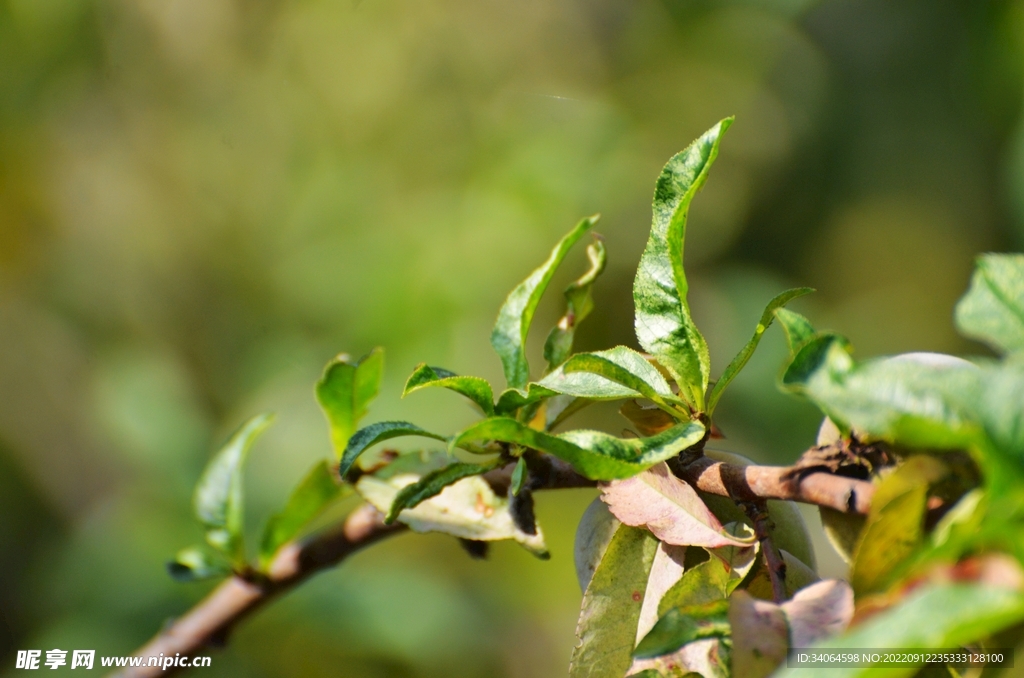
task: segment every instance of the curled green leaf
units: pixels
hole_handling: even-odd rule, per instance
[[[193,497],[193,505],[196,516],[206,529],[207,541],[237,562],[244,561],[243,528],[243,495],[242,470],[252,444],[273,420],[273,415],[263,414],[252,418],[240,427],[210,461],[196,485]]]
[[[481,475],[504,464],[500,458],[493,462],[481,465],[457,462],[428,473],[414,483],[404,487],[399,491],[389,509],[385,518],[385,523],[390,524],[394,522],[402,510],[413,508],[422,502],[437,495],[446,487],[462,479],[470,476]]]
[[[563,393],[567,393],[565,384],[574,384],[580,378],[572,376],[581,373],[592,374],[630,390],[631,397],[642,396],[665,408],[671,408],[670,401],[677,401],[668,384],[658,370],[639,353],[625,346],[620,346],[609,350],[575,355],[563,365],[562,372],[565,376],[561,379],[552,378],[541,382],[548,388]],[[599,396],[607,391],[607,385],[591,379],[586,385],[596,384],[598,387],[591,392]],[[568,394],[585,397],[586,390],[577,388],[576,392]]]
[[[651,232],[639,265],[634,283],[635,323],[636,334],[641,346],[669,370],[679,385],[681,394],[695,410],[704,410],[704,396],[709,379],[710,360],[705,340],[692,321],[687,301],[688,287],[683,266],[683,253],[687,214],[691,201],[707,179],[708,173],[718,153],[721,136],[732,123],[732,117],[721,121],[666,164],[656,184]]]
[[[519,457],[511,478],[510,489],[513,496],[517,496],[523,485],[527,475],[527,465],[524,457]]]
[[[180,582],[187,582],[200,581],[225,576],[231,573],[231,565],[223,556],[217,553],[212,553],[207,549],[201,546],[192,546],[178,552],[173,560],[167,563],[168,572],[173,579]]]
[[[329,423],[332,445],[336,455],[340,456],[361,419],[366,415],[368,405],[378,394],[383,368],[383,349],[376,348],[358,361],[352,362],[347,354],[338,355],[326,366],[322,376],[316,386],[316,397]]]
[[[406,436],[417,436],[430,438],[441,441],[448,441],[445,437],[425,430],[418,426],[409,422],[399,421],[376,422],[357,431],[351,436],[341,457],[339,468],[340,477],[345,478],[355,462],[362,453],[372,446],[390,439]]]
[[[512,388],[524,388],[529,381],[529,367],[526,355],[526,338],[536,309],[542,295],[557,269],[571,248],[596,222],[599,217],[593,216],[582,220],[557,244],[543,264],[535,270],[509,294],[500,312],[491,336],[491,342],[502,363],[508,386]]]
[[[568,358],[572,348],[576,327],[589,315],[593,308],[593,303],[591,291],[594,283],[606,266],[606,251],[603,241],[595,234],[595,239],[587,248],[587,256],[590,264],[588,270],[579,278],[568,286],[564,293],[567,305],[567,311],[548,335],[544,348],[544,358],[548,361],[549,371],[554,369]]]
[[[709,414],[713,412],[725,389],[743,368],[755,352],[763,334],[770,325],[775,317],[775,311],[781,308],[794,299],[814,291],[813,289],[804,287],[788,290],[774,297],[767,305],[763,313],[752,337],[743,348],[733,359],[713,387],[707,399],[707,410]]]
[[[349,486],[339,485],[331,471],[329,461],[323,460],[313,466],[297,487],[293,491],[284,509],[270,518],[265,526],[260,551],[261,566],[266,567],[281,546],[296,537],[302,528],[321,513],[333,501],[346,495],[350,490]]]
[[[494,412],[493,393],[490,385],[484,378],[468,376],[460,376],[442,368],[434,367],[421,363],[410,376],[405,386],[402,397],[424,388],[433,387],[441,387],[457,392],[474,402],[486,416],[491,416]]]
[[[791,356],[795,356],[802,346],[815,336],[815,329],[807,318],[793,311],[780,307],[775,310],[775,316],[785,331]]]

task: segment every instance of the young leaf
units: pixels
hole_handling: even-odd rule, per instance
[[[785,332],[791,356],[795,356],[802,346],[815,336],[816,332],[807,318],[795,312],[781,307],[775,310],[775,315]]]
[[[590,265],[589,269],[582,276],[567,287],[564,293],[567,305],[567,311],[548,335],[544,348],[544,357],[551,371],[567,359],[571,351],[576,327],[589,315],[593,308],[591,289],[598,276],[602,273],[606,264],[606,251],[603,241],[595,233],[595,239],[587,248],[587,255]]]
[[[496,495],[486,480],[478,476],[470,476],[444,488],[440,493],[399,514],[397,520],[417,532],[443,532],[459,538],[476,541],[488,541],[512,539],[542,559],[548,557],[543,534],[538,526],[532,535],[519,529],[511,513],[507,499]],[[384,480],[371,475],[361,477],[355,486],[363,498],[383,513],[388,512],[402,489],[419,481],[421,477],[415,474],[398,474]]]
[[[1024,350],[1024,255],[988,254],[979,257],[969,290],[956,306],[955,317],[957,326],[964,335],[984,342],[1001,353],[1010,354]]]
[[[712,413],[725,389],[729,384],[743,368],[752,356],[758,345],[764,332],[768,328],[775,317],[775,311],[781,308],[794,299],[814,291],[813,288],[794,288],[778,295],[769,302],[764,311],[752,337],[738,354],[734,357],[712,389],[707,400],[707,413]]]
[[[625,480],[613,482],[604,488],[602,498],[609,506],[613,514],[626,525],[646,527],[660,539],[670,544],[685,546],[721,547],[730,545],[749,546],[754,542],[753,535],[741,537],[728,534],[691,485],[673,475],[665,463],[660,463],[643,472]]]
[[[509,294],[500,312],[491,336],[491,343],[502,362],[507,384],[511,388],[524,388],[529,380],[529,367],[526,355],[526,339],[537,305],[550,280],[570,249],[596,222],[598,217],[594,216],[582,220],[555,246],[547,260]]]
[[[572,654],[569,671],[570,678],[617,678],[625,673],[631,664],[631,652],[635,643],[636,631],[648,578],[658,542],[649,532],[620,525],[612,538],[585,592],[576,631],[577,642]]]
[[[402,421],[388,421],[372,424],[357,431],[351,436],[341,456],[339,467],[339,474],[341,478],[345,478],[358,457],[368,448],[383,441],[404,436],[420,436],[442,441],[448,440],[443,436],[429,432],[411,423]]]
[[[496,417],[481,421],[458,434],[449,445],[454,447],[477,441],[491,440],[516,444],[551,454],[570,463],[579,473],[593,480],[607,480],[630,477],[659,462],[675,456],[700,440],[705,432],[703,426],[697,422],[682,423],[656,436],[637,439],[621,439],[602,432],[583,430],[571,431],[555,436],[531,428],[510,418]]]
[[[518,495],[520,490],[522,487],[527,475],[527,465],[524,457],[520,457],[517,461],[516,466],[511,477],[510,490],[513,496]]]
[[[504,460],[498,459],[493,462],[481,465],[457,462],[426,474],[417,481],[404,487],[399,491],[389,509],[385,518],[385,523],[390,524],[394,522],[402,510],[412,508],[424,501],[439,494],[444,488],[464,478],[485,473],[504,464]]]
[[[261,567],[266,567],[281,546],[295,537],[304,526],[317,516],[333,501],[347,494],[350,490],[347,486],[339,485],[332,474],[328,460],[322,460],[313,467],[293,491],[284,509],[270,518],[265,527],[261,544],[260,555]]]
[[[490,416],[494,413],[493,393],[490,385],[486,380],[479,377],[465,376],[459,376],[449,371],[421,363],[414,371],[407,381],[402,396],[403,398],[413,392],[429,387],[439,387],[446,388],[461,394],[475,403],[485,415]]]
[[[244,562],[243,527],[243,498],[242,469],[251,446],[260,433],[271,423],[274,415],[264,414],[252,418],[238,429],[207,465],[195,488],[193,499],[194,514],[205,527],[207,540],[211,545],[225,553],[236,563]]]
[[[645,397],[662,406],[669,407],[667,401],[677,400],[668,384],[657,369],[640,354],[624,345],[604,351],[578,354],[569,359],[561,368],[563,375],[562,381],[572,380],[571,375],[583,373],[595,375],[604,379],[622,386],[639,395]],[[557,386],[559,379],[546,379],[540,382],[552,390],[560,390]],[[587,397],[579,392],[571,394],[579,397]]]
[[[193,546],[179,551],[174,560],[167,563],[168,572],[173,579],[180,582],[189,582],[198,581],[225,576],[231,573],[231,565],[220,553],[213,553],[201,546]]]
[[[984,585],[953,583],[927,586],[919,588],[894,607],[871,617],[844,635],[827,640],[828,652],[839,652],[855,648],[899,648],[901,652],[930,648],[964,647],[1024,620],[1024,595],[1016,591]],[[918,666],[908,665],[895,668],[851,668],[833,671],[846,678],[894,677],[915,675]],[[775,678],[806,678],[807,668],[792,667],[777,673]]]
[[[899,466],[880,483],[872,499],[871,509],[860,535],[850,574],[850,581],[858,595],[884,590],[901,563],[913,553],[923,541],[927,494],[930,486],[948,473],[948,467],[936,459],[923,455],[915,455]]]
[[[376,348],[354,364],[346,354],[337,355],[326,367],[316,387],[316,397],[329,423],[332,446],[339,457],[359,423],[366,413],[368,405],[378,393],[383,369],[383,349]]]
[[[688,288],[683,266],[683,247],[688,209],[693,198],[706,181],[709,170],[718,153],[721,136],[732,123],[732,117],[720,122],[667,163],[656,184],[651,232],[634,280],[635,328],[640,345],[669,370],[679,385],[681,395],[697,410],[704,410],[704,395],[709,380],[710,360],[706,343],[691,319],[687,299]]]
[[[710,603],[682,608],[673,608],[658,620],[654,627],[639,643],[633,653],[634,657],[642,659],[668,654],[691,642],[702,639],[727,637],[730,633],[728,600],[721,600]]]

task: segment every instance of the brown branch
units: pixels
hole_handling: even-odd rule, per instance
[[[787,566],[778,548],[770,537],[772,527],[766,500],[761,500],[754,502],[743,502],[741,505],[753,523],[755,535],[758,541],[772,588],[774,603],[781,604],[786,598],[785,582]]]
[[[190,611],[175,621],[134,654],[145,662],[152,656],[193,656],[206,648],[222,646],[233,628],[243,619],[268,602],[321,570],[334,566],[353,553],[405,528],[399,524],[386,526],[380,513],[370,505],[362,505],[353,511],[341,525],[305,540],[286,545],[274,559],[266,576],[247,578],[233,576],[220,585]],[[874,489],[870,482],[819,472],[802,475],[797,467],[741,466],[715,461],[703,457],[681,467],[682,477],[703,492],[730,497],[740,502],[759,503],[766,499],[784,499],[819,505],[851,513],[867,513]],[[532,489],[555,489],[596,486],[595,482],[576,473],[569,464],[547,455],[537,455],[531,463]],[[143,666],[127,668],[116,674],[119,678],[146,678],[171,675],[181,669]],[[515,464],[511,464],[484,475],[499,494],[506,492]],[[779,572],[768,562],[770,572]]]

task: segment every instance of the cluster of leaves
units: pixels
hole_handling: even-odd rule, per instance
[[[937,647],[977,642],[1024,619],[1021,570],[997,554],[1008,553],[1024,562],[1024,411],[1024,257],[982,257],[970,291],[957,308],[957,322],[965,335],[984,340],[1004,358],[970,363],[950,356],[916,354],[856,363],[844,337],[815,330],[807,319],[783,307],[810,289],[787,290],[770,300],[748,343],[713,382],[708,347],[689,312],[683,254],[688,207],[707,177],[731,118],[719,123],[667,163],[656,184],[651,232],[634,281],[635,331],[644,354],[625,346],[573,355],[574,329],[592,311],[592,286],[605,267],[605,247],[597,235],[587,247],[588,269],[564,291],[567,309],[544,343],[545,372],[533,382],[525,342],[541,297],[571,248],[591,230],[598,217],[583,219],[556,245],[547,259],[509,294],[490,338],[503,366],[507,387],[497,395],[488,381],[423,364],[408,378],[403,395],[438,386],[464,396],[482,414],[478,422],[447,436],[405,421],[382,421],[357,429],[380,385],[383,356],[379,348],[357,362],[340,355],[328,365],[315,393],[328,421],[336,459],[317,463],[265,529],[256,566],[249,564],[242,536],[242,467],[252,442],[271,420],[265,415],[247,422],[212,459],[195,490],[195,513],[206,530],[207,545],[184,549],[169,567],[182,580],[265,570],[283,545],[297,537],[329,504],[355,491],[386,516],[417,531],[441,531],[459,538],[478,554],[485,542],[511,538],[542,558],[548,556],[542,531],[534,517],[531,492],[544,487],[555,461],[600,484],[601,496],[582,519],[575,555],[584,595],[570,671],[571,676],[676,675],[765,677],[779,666],[789,649],[825,641],[841,647]],[[717,403],[776,318],[787,333],[791,354],[780,385],[811,400],[828,416],[825,442],[850,451],[866,443],[885,446],[896,463],[873,474],[877,487],[869,516],[822,512],[829,534],[851,563],[851,582],[818,581],[812,548],[798,511],[785,501],[752,507],[699,492],[672,473],[672,466],[705,454]],[[593,402],[619,400],[636,434],[618,436],[595,430],[556,431],[569,417]],[[363,455],[373,447],[403,435],[441,440],[446,449],[401,454]],[[784,599],[778,595],[780,571],[769,568],[769,548],[784,564]],[[872,617],[843,633],[852,620]],[[929,613],[927,625],[912,622]]]

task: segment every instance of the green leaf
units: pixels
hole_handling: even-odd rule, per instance
[[[815,336],[816,332],[808,319],[797,313],[784,308],[775,309],[775,315],[785,332],[791,356],[795,356],[802,346]]]
[[[1024,350],[1024,254],[987,254],[978,258],[969,290],[956,306],[955,317],[957,326],[964,335],[982,341],[1001,353],[1012,354]]]
[[[928,488],[948,473],[948,468],[935,458],[917,454],[899,466],[881,482],[872,498],[871,509],[859,538],[850,574],[850,582],[858,596],[884,590],[898,571],[898,567],[919,547],[924,537],[924,523]]]
[[[591,289],[598,276],[602,273],[606,264],[606,251],[603,241],[595,234],[595,240],[586,248],[590,267],[582,276],[567,287],[564,293],[567,305],[567,311],[548,335],[544,348],[544,357],[548,362],[550,372],[567,359],[571,351],[576,327],[589,315],[593,308]]]
[[[586,395],[586,391],[578,390],[573,393],[567,393],[559,382],[572,382],[574,374],[592,374],[629,389],[631,394],[648,398],[661,406],[670,407],[668,401],[677,401],[668,384],[658,370],[639,353],[625,346],[619,346],[612,349],[591,353],[576,354],[566,362],[561,369],[564,376],[559,379],[553,374],[541,382],[547,388],[578,397],[594,397]],[[607,385],[591,380],[585,384],[591,388],[596,397],[600,397],[607,392]]]
[[[321,513],[333,501],[347,494],[349,490],[348,486],[339,485],[332,473],[329,462],[323,459],[314,466],[293,491],[284,509],[270,518],[265,527],[261,544],[260,557],[261,567],[267,567],[280,547],[297,536],[301,529]]]
[[[728,597],[731,576],[723,561],[715,556],[710,558],[686,570],[680,580],[667,591],[658,605],[658,616],[663,617],[670,610],[678,607],[682,608],[711,603]]]
[[[894,607],[873,616],[842,636],[821,642],[830,652],[858,648],[899,648],[902,652],[917,649],[959,647],[978,641],[1024,620],[1024,595],[1013,590],[982,585],[954,583],[925,586],[918,589]],[[914,675],[919,667],[908,665],[888,668],[829,668],[829,675],[838,678],[890,678]],[[793,667],[776,674],[776,678],[806,678],[808,669]]]
[[[614,534],[585,592],[576,631],[577,643],[572,653],[569,671],[570,678],[621,678],[629,668],[648,577],[654,558],[658,542],[649,532],[621,525]]]
[[[526,338],[537,306],[542,295],[557,269],[571,248],[596,222],[598,217],[594,216],[582,220],[555,246],[547,260],[509,294],[500,312],[491,336],[491,343],[502,362],[507,384],[511,388],[524,388],[529,381],[529,367],[526,355]]]
[[[189,582],[198,581],[225,576],[231,573],[231,564],[218,553],[212,553],[202,546],[192,546],[179,551],[174,560],[167,563],[168,572],[173,579],[180,582]]]
[[[630,477],[661,461],[672,457],[696,443],[703,437],[704,427],[697,422],[685,422],[655,436],[637,439],[621,439],[602,432],[583,430],[570,431],[556,436],[533,429],[511,418],[495,417],[474,424],[454,437],[449,446],[462,446],[471,442],[492,440],[520,445],[550,454],[570,463],[581,474],[593,480],[607,480]]]
[[[252,444],[273,419],[273,415],[263,414],[252,418],[240,427],[210,461],[196,485],[193,497],[193,505],[196,516],[205,527],[207,540],[211,545],[225,553],[236,563],[244,562],[243,525],[243,495],[242,470]]]
[[[407,436],[417,436],[430,438],[441,441],[447,441],[445,437],[425,430],[411,423],[402,421],[387,421],[372,424],[357,431],[352,435],[341,457],[339,468],[340,477],[345,478],[354,463],[363,452],[370,447],[381,442],[398,437]]]
[[[339,355],[329,362],[316,386],[316,397],[328,421],[333,449],[339,457],[356,429],[360,420],[365,416],[369,402],[375,398],[379,390],[383,367],[383,349],[376,348],[354,364],[346,354]]]
[[[687,301],[688,287],[683,266],[683,251],[687,214],[691,201],[707,179],[709,170],[718,153],[721,136],[732,123],[732,118],[727,118],[716,125],[684,150],[669,160],[657,181],[653,205],[653,220],[649,239],[641,259],[634,283],[635,329],[641,346],[667,368],[680,386],[681,395],[697,410],[704,410],[704,395],[709,380],[710,360],[705,340],[692,321]]]
[[[707,410],[709,414],[714,410],[725,389],[751,358],[759,343],[763,334],[770,325],[775,317],[775,312],[794,299],[815,291],[805,287],[792,289],[779,294],[769,302],[764,311],[752,337],[738,354],[733,359],[713,387],[707,399]]]
[[[673,608],[661,617],[654,627],[639,643],[633,653],[634,657],[642,659],[668,654],[691,642],[707,638],[723,638],[731,634],[728,616],[729,608],[729,600],[720,600],[714,602],[682,608]]]
[[[419,390],[430,387],[441,387],[457,392],[474,402],[486,416],[491,416],[494,412],[493,393],[490,385],[484,378],[469,376],[459,376],[449,371],[421,363],[414,371],[407,381],[402,397]]]
[[[524,457],[519,457],[511,478],[510,490],[513,496],[517,496],[522,487],[527,475],[527,465]]]
[[[414,483],[404,487],[399,491],[389,509],[385,518],[385,523],[390,524],[394,522],[402,510],[412,508],[424,501],[439,494],[443,489],[460,480],[470,476],[481,475],[504,464],[504,460],[498,459],[493,462],[481,465],[457,462],[426,474]]]
[[[449,486],[447,490],[399,513],[397,520],[417,532],[442,532],[459,538],[477,541],[488,541],[512,539],[540,558],[548,558],[542,530],[536,525],[534,533],[528,533],[519,528],[511,512],[508,499],[496,495],[487,481],[478,475],[463,478]],[[363,498],[383,513],[389,512],[402,488],[419,482],[422,476],[414,473],[399,473],[384,479],[371,475],[362,476],[355,486]]]

